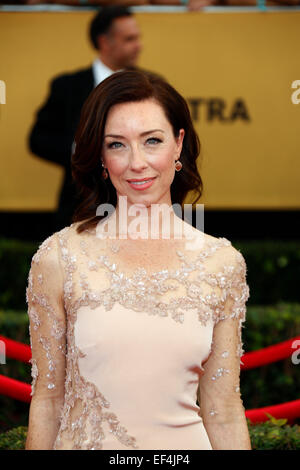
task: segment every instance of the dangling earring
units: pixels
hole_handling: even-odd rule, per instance
[[[175,169],[177,172],[181,170],[182,168],[182,164],[178,159],[175,164]]]
[[[102,170],[102,175],[104,179],[107,179],[108,177],[109,176],[107,171],[103,164],[103,163],[102,161],[103,172]]]

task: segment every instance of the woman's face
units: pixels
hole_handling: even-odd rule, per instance
[[[175,175],[175,161],[180,157],[184,135],[184,130],[180,129],[179,136],[175,138],[172,127],[167,118],[162,107],[154,99],[149,99],[139,102],[131,102],[114,105],[109,111],[105,125],[102,158],[118,196],[127,196],[127,203],[128,207],[132,204],[142,204],[148,207],[152,204],[166,204],[171,205],[170,187]],[[149,183],[135,185],[131,180],[140,180],[142,179],[152,179]]]

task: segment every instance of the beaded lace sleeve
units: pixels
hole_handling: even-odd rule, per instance
[[[227,423],[240,420],[245,412],[240,392],[240,359],[243,354],[242,331],[243,323],[246,318],[246,302],[249,297],[249,288],[246,281],[246,263],[241,253],[234,248],[227,259],[222,272],[220,274],[225,284],[224,290],[225,294],[223,307],[215,317],[212,344],[210,354],[204,363],[204,372],[199,381],[199,399],[202,419],[204,423]]]
[[[58,399],[64,397],[64,387],[66,363],[66,326],[65,311],[63,301],[63,275],[58,256],[58,245],[55,233],[42,243],[32,258],[26,293],[26,299],[28,308],[30,341],[32,354],[31,363],[32,387],[31,396],[38,396],[42,398]]]

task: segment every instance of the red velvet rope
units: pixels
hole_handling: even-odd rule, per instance
[[[6,357],[13,359],[19,360],[26,363],[31,359],[31,349],[29,345],[23,344],[23,343],[12,340],[0,335],[0,341],[3,341],[5,345],[6,351]]]
[[[257,367],[281,360],[289,357],[300,348],[300,335],[289,340],[255,351],[244,354],[241,358],[242,364],[240,369],[245,370]],[[266,413],[268,413],[278,419],[285,418],[291,423],[295,419],[300,417],[300,399],[288,402],[252,410],[246,410],[245,415],[253,423],[267,421],[269,418]],[[29,403],[31,402],[31,385],[23,382],[0,375],[0,394],[5,395],[18,400]],[[6,356],[12,359],[16,359],[28,363],[31,358],[31,350],[30,346],[7,338],[0,335],[0,341],[4,341],[6,352]]]
[[[30,397],[31,389],[31,385],[2,375],[0,375],[0,395],[4,395],[17,400],[29,403],[31,402],[31,395]]]
[[[300,350],[300,335],[289,340],[255,351],[246,353],[242,356],[241,361],[244,363],[241,366],[241,370],[246,370],[254,368],[275,362],[290,357],[297,349]],[[299,354],[299,360],[300,358],[300,352]],[[293,343],[295,343],[293,348]]]
[[[286,418],[291,425],[295,418],[300,418],[300,399],[288,402],[256,409],[246,410],[245,414],[247,418],[249,418],[252,423],[261,422],[267,421],[269,418],[266,413],[268,413],[277,419]]]
[[[290,357],[296,349],[300,349],[300,343],[293,348],[293,343],[297,341],[300,342],[300,336],[297,336],[291,339],[256,351],[245,353],[241,358],[242,363],[241,370],[245,370],[254,368],[278,361]],[[0,341],[4,341],[6,348],[6,357],[13,359],[19,360],[26,363],[31,359],[31,350],[30,346],[7,338],[0,335]]]

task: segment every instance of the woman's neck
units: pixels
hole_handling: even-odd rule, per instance
[[[175,213],[172,206],[165,204],[154,204],[148,207],[136,204],[131,206],[126,210],[118,205],[113,213],[103,221],[101,220],[98,229],[111,238],[119,238],[124,239],[128,238],[159,239],[177,239],[184,238],[186,229],[189,224],[185,224]]]

